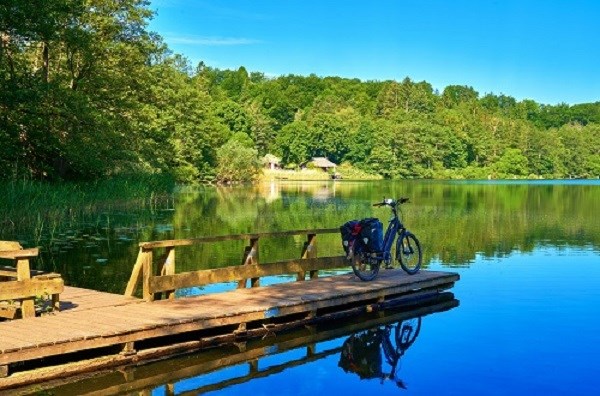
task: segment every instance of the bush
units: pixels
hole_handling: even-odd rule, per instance
[[[258,153],[256,149],[243,146],[234,140],[230,140],[217,150],[217,158],[218,164],[216,177],[219,182],[245,182],[252,181],[258,174],[260,167],[260,163],[258,159]]]

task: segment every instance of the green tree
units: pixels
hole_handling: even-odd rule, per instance
[[[306,122],[302,121],[296,121],[292,123],[285,125],[276,137],[274,152],[281,157],[284,164],[295,164],[297,165],[309,159],[309,155],[310,145],[309,141],[310,137],[309,128]]]
[[[247,182],[253,180],[256,176],[260,168],[260,163],[257,157],[258,153],[257,150],[249,146],[253,145],[251,139],[243,133],[239,133],[234,135],[231,139],[217,150],[217,156],[218,162],[216,175],[218,180],[222,182]]]
[[[445,107],[449,108],[453,108],[458,106],[463,103],[469,103],[473,102],[477,100],[479,96],[478,92],[469,86],[449,85],[443,91],[441,98],[441,102]]]
[[[528,165],[528,161],[526,157],[522,154],[521,150],[517,149],[507,149],[499,159],[494,165],[494,168],[500,175],[505,176],[515,175],[516,176],[525,176],[529,174]]]

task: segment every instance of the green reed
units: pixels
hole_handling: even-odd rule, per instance
[[[123,212],[156,210],[156,208],[169,204],[174,186],[173,180],[166,176],[157,175],[122,176],[93,182],[77,183],[49,183],[30,180],[15,180],[0,182],[0,186],[3,192],[0,196],[0,240],[19,240],[39,247],[43,239],[52,239],[61,232],[84,223],[93,223],[105,225],[112,213]]]

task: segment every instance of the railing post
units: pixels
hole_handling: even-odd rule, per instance
[[[154,275],[157,276],[172,275],[176,273],[174,268],[175,262],[175,246],[167,246],[165,252],[158,260],[158,266]],[[175,290],[169,290],[164,292],[164,297],[170,299],[175,299]],[[154,294],[154,298],[159,300],[163,298],[163,292],[158,292]]]
[[[259,264],[259,256],[258,252],[259,242],[259,237],[255,238],[250,238],[250,244],[245,249],[242,265]],[[260,287],[260,278],[251,278],[251,287]],[[243,279],[238,282],[238,288],[246,288],[247,279]]]
[[[161,275],[175,275],[175,247],[168,247],[166,254],[166,259],[163,264],[161,270]],[[171,300],[175,299],[175,290],[170,290],[165,293],[167,298]]]
[[[150,280],[153,275],[153,262],[152,264],[153,256],[153,252],[151,248],[147,250],[143,248],[143,256],[142,260],[143,276],[142,275],[143,281],[143,299],[147,301],[154,301],[154,295],[150,291]]]
[[[317,241],[315,233],[308,233],[307,240],[304,245],[302,255],[302,259],[315,258],[317,257]],[[310,278],[314,279],[318,277],[318,270],[310,270]],[[297,278],[298,281],[305,280],[305,275],[306,275],[304,271],[298,273]]]

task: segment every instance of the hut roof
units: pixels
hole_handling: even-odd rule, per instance
[[[336,167],[337,165],[326,158],[324,157],[314,157],[312,161],[315,166],[318,167],[323,168],[327,168]]]
[[[270,163],[279,164],[281,161],[281,159],[272,154],[266,154],[263,158],[263,163]]]

